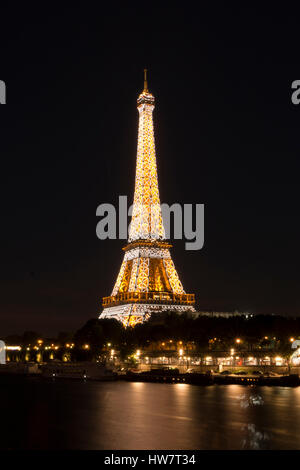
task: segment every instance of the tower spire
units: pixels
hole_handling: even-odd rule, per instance
[[[147,70],[145,67],[144,72],[144,88],[143,92],[146,93],[148,93],[148,89],[147,74]]]

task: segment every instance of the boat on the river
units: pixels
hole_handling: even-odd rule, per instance
[[[246,373],[244,374],[229,374],[225,375],[211,372],[201,373],[194,372],[188,373],[179,373],[178,369],[156,369],[138,373],[130,371],[124,376],[124,380],[131,381],[165,383],[183,383],[199,385],[208,385],[217,384],[224,385],[229,384],[252,385],[286,386],[300,386],[300,380],[299,375],[295,374],[285,375],[250,375]]]
[[[212,374],[208,373],[179,373],[179,369],[160,368],[162,369],[153,369],[149,371],[140,372],[138,373],[130,371],[123,378],[128,381],[154,382],[159,383],[182,383],[204,385],[209,385],[213,383],[213,379]]]
[[[256,375],[247,374],[243,375],[233,374],[224,375],[220,374],[214,374],[214,383],[219,384],[230,384],[253,385],[286,386],[300,386],[300,379],[298,374],[280,375],[272,375],[268,374]]]
[[[5,364],[0,364],[0,375],[23,375],[27,376],[36,375],[42,374],[38,364],[36,363],[30,363],[12,362],[8,362]]]
[[[93,362],[79,362],[75,363],[51,362],[41,366],[42,377],[49,378],[63,378],[99,380],[103,381],[114,380],[118,378],[117,374],[113,370],[109,368],[104,364]]]

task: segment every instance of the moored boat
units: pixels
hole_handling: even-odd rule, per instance
[[[90,362],[64,363],[52,362],[54,363],[48,363],[41,366],[42,373],[42,377],[50,378],[67,378],[78,379],[101,380],[103,381],[114,380],[117,378],[117,374],[103,364]]]

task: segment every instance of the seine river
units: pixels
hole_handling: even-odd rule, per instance
[[[0,377],[1,449],[174,449],[178,450],[197,449],[300,449],[300,388],[276,387],[262,387],[233,385],[221,386],[196,386],[184,384],[166,384],[111,382],[91,382],[59,380],[48,381],[38,378]]]

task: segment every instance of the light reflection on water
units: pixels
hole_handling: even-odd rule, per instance
[[[2,424],[2,432],[0,448],[77,449],[258,449],[300,449],[300,388],[276,387],[263,387],[231,385],[221,386],[196,386],[185,384],[166,384],[111,382],[43,381],[38,379],[6,378],[0,377],[0,412]]]

